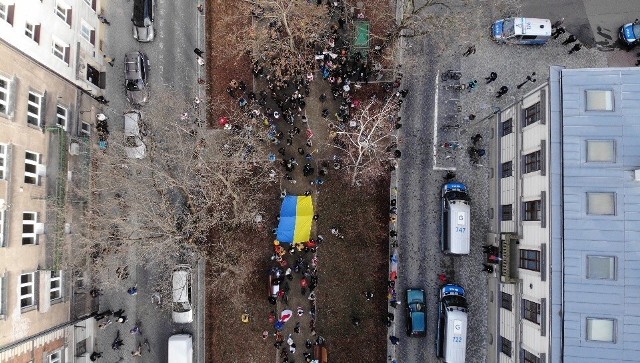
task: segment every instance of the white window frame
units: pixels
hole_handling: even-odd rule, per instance
[[[59,349],[47,355],[47,362],[45,363],[62,363],[62,349]]]
[[[6,210],[0,210],[0,247],[4,247],[5,246],[4,241],[4,223],[6,214]],[[0,297],[0,306],[2,302],[1,299],[1,295]],[[2,314],[2,310],[0,308],[0,315]],[[1,202],[5,203],[3,200]]]
[[[585,335],[585,339],[590,342],[607,343],[616,343],[616,334],[617,324],[616,319],[608,318],[587,317],[585,327],[586,330]],[[611,323],[611,340],[607,340],[601,339],[605,337],[593,337],[593,330],[589,328],[594,328],[594,323],[598,324],[602,324],[606,321]],[[599,328],[603,328],[605,326],[598,326]]]
[[[89,44],[93,44],[91,40],[91,33],[96,30],[88,23],[84,20],[81,21],[81,26],[80,33],[81,37],[86,40]]]
[[[45,95],[37,93],[30,90],[28,99],[27,116],[27,123],[34,126],[41,127],[42,117],[42,107],[44,96]],[[36,109],[37,113],[31,112],[28,107],[32,107]],[[37,102],[30,100],[31,96],[35,97],[37,100]],[[36,121],[36,124],[30,121]]]
[[[50,271],[50,279],[49,288],[50,286],[49,296],[50,302],[54,302],[59,300],[63,298],[62,283],[63,272],[61,269],[57,271]],[[57,296],[52,296],[55,294]]]
[[[66,23],[68,22],[67,15],[68,17],[68,10],[70,6],[59,0],[56,3],[54,11],[56,15]]]
[[[0,19],[5,20],[3,21],[8,21],[8,5],[1,2],[0,3]]]
[[[92,5],[92,0],[84,0],[84,1],[87,5],[91,7]]]
[[[91,134],[91,126],[88,122],[82,121],[81,122],[81,126],[80,131],[83,135],[90,136]]]
[[[39,43],[39,24],[35,24],[27,21],[25,24],[25,36],[37,43]]]
[[[66,131],[67,129],[68,121],[69,109],[63,106],[58,104],[56,108],[56,125]],[[63,113],[60,113],[62,109]]]
[[[617,197],[615,192],[586,192],[587,200],[587,215],[594,216],[616,216],[616,199]],[[610,206],[612,210],[605,210],[605,208]],[[610,200],[610,205],[608,203]]]
[[[69,46],[65,43],[61,41],[54,38],[53,40],[52,38],[52,54],[57,58],[65,63],[67,63],[66,56],[66,50]],[[62,49],[58,49],[58,47],[60,48]]]
[[[28,273],[24,273],[20,275],[18,280],[19,288],[18,287],[19,295],[19,301],[21,309],[26,309],[32,307],[36,305],[35,288],[35,272]],[[31,281],[24,283],[22,281],[22,276],[31,276]],[[25,294],[22,293],[22,287],[30,288],[30,291]],[[23,306],[23,300],[30,299],[31,304]]]
[[[7,171],[8,149],[8,144],[0,143],[0,180],[4,180],[7,179]],[[1,240],[1,233],[0,236],[0,245],[2,245]],[[2,231],[2,227],[0,224],[0,231]]]
[[[0,276],[0,317],[2,317],[4,316],[6,312],[5,311],[6,307],[4,304],[5,299],[4,292],[5,276]]]
[[[25,183],[29,184],[38,185],[39,185],[39,177],[37,173],[37,168],[39,163],[40,155],[40,154],[29,151],[25,151]],[[27,171],[27,165],[34,165],[36,169],[34,173]],[[27,154],[31,154],[36,156],[36,160],[35,161],[29,158],[27,158]],[[27,178],[34,178],[36,182],[32,183],[27,181]]]
[[[0,80],[5,83],[5,86],[0,85],[0,113],[2,113],[6,114],[8,110],[9,94],[9,90],[10,80],[4,77],[0,76]]]
[[[36,245],[38,242],[38,237],[36,231],[36,225],[38,216],[37,212],[24,211],[23,214],[23,219],[22,224],[23,228],[22,233],[22,245]],[[30,226],[32,230],[31,232],[25,232],[24,230],[25,226]],[[24,243],[26,238],[28,242]],[[29,217],[31,218],[24,218]]]

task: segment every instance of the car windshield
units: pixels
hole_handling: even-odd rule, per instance
[[[634,33],[635,39],[636,39],[640,38],[640,24],[634,24],[632,27],[633,35]]]
[[[514,21],[513,18],[508,18],[504,20],[503,25],[503,36],[507,36],[513,34],[514,25]]]
[[[127,80],[126,85],[127,90],[132,91],[138,91],[142,89],[143,88],[143,84],[141,80]]]

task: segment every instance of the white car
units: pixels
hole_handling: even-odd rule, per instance
[[[130,111],[124,114],[124,147],[127,157],[140,159],[144,158],[146,151],[146,145],[143,140],[142,137],[143,132],[141,132],[142,118],[140,111]]]
[[[185,324],[193,322],[193,316],[191,286],[191,266],[182,264],[175,267],[172,276],[172,301],[173,305],[172,310],[172,318],[174,323]]]

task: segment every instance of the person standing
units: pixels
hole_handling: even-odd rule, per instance
[[[569,54],[571,54],[578,51],[582,48],[582,45],[578,43],[573,46],[569,52]]]
[[[501,86],[501,87],[497,93],[496,98],[500,98],[508,92],[508,87],[506,86]]]
[[[463,56],[468,56],[472,54],[475,54],[476,50],[476,49],[475,45],[470,45],[467,50],[463,53]]]
[[[496,80],[497,78],[497,73],[495,72],[491,72],[489,77],[487,77],[484,79],[488,82],[485,82],[488,84]]]
[[[567,45],[576,41],[577,41],[577,37],[575,35],[571,34],[566,40],[562,42],[562,45]]]
[[[566,32],[565,28],[561,27],[559,27],[554,30],[555,31],[551,34],[555,40],[556,39],[558,38],[558,37]]]
[[[194,52],[198,57],[202,57],[204,55],[204,51],[200,50],[199,48],[196,48],[195,47]]]
[[[389,337],[389,339],[392,345],[398,345],[400,340],[399,338],[393,335]]]
[[[90,361],[95,362],[97,359],[102,357],[102,353],[100,352],[96,352],[94,351],[90,356]]]
[[[110,23],[107,19],[106,17],[101,14],[100,15],[99,13],[98,18],[101,22],[101,23],[105,24],[109,26],[110,24]]]
[[[107,62],[112,68],[114,65],[115,59],[111,57],[107,57],[106,55],[103,55],[103,58],[105,62]]]

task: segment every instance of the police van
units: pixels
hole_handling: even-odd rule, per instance
[[[464,290],[460,285],[452,284],[447,284],[441,287],[438,310],[438,323],[436,335],[436,352],[438,357],[443,359],[447,363],[464,363],[466,355],[467,327],[467,303]]]
[[[493,39],[500,43],[539,45],[546,43],[551,37],[551,23],[549,19],[528,18],[520,17],[512,17],[501,19],[494,22],[491,27],[491,34]]]
[[[466,185],[456,182],[452,182],[443,184],[441,194],[441,234],[440,238],[442,251],[447,254],[466,255],[470,253],[470,199],[468,195]]]

